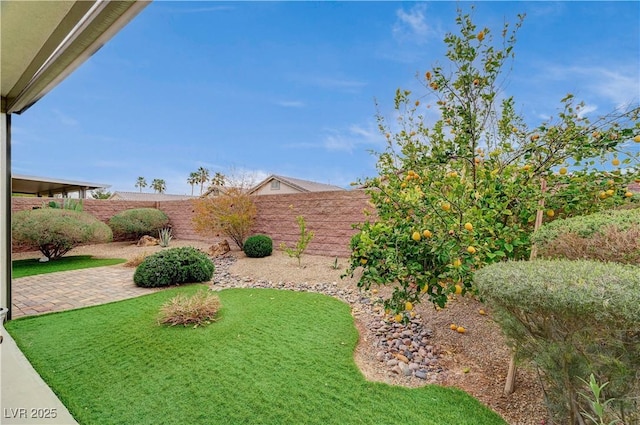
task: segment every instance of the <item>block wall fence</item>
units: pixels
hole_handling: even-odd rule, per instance
[[[308,247],[306,253],[318,255],[345,257],[349,255],[349,240],[355,232],[352,228],[352,224],[362,222],[372,218],[365,215],[365,209],[374,215],[375,208],[369,204],[369,196],[362,190],[353,191],[318,192],[295,194],[271,195],[255,196],[254,201],[257,208],[257,215],[253,233],[261,233],[272,237],[275,249],[283,242],[292,247],[298,239],[300,232],[295,218],[300,215],[304,216],[308,229],[315,231],[315,236]],[[195,232],[192,222],[194,214],[193,200],[165,201],[133,201],[84,199],[83,203],[84,211],[90,213],[105,223],[118,212],[134,208],[159,208],[169,217],[174,237],[178,239],[216,242],[220,239],[213,236],[204,236]],[[59,202],[61,198],[39,198],[13,197],[12,202],[12,212],[31,209],[53,200]],[[13,244],[13,252],[19,252],[29,248]]]

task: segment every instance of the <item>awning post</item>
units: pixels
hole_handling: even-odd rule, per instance
[[[7,319],[11,320],[12,310],[11,284],[12,268],[12,262],[11,253],[12,249],[11,236],[11,198],[12,194],[11,181],[11,115],[3,112],[0,115],[0,174],[0,211],[2,211],[2,219],[0,225],[0,306],[8,308]]]

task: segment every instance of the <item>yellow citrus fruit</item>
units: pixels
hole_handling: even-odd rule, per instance
[[[530,140],[534,142],[538,140],[540,136],[537,134],[532,134],[534,135],[530,136]]]
[[[407,184],[408,183],[404,182],[400,185],[402,189],[403,187],[403,189],[407,187]]]
[[[478,313],[481,315],[486,315],[486,313],[484,309],[479,309]]]
[[[395,322],[400,323],[402,321],[403,317],[401,314],[396,314],[394,317]]]
[[[427,292],[429,288],[427,284],[421,291],[421,294],[423,294]]]
[[[457,330],[458,326],[455,324],[451,324],[450,327],[451,330]]]
[[[455,259],[453,262],[453,266],[455,267],[459,267],[463,264],[462,263],[460,259]]]
[[[618,158],[614,158],[612,161],[612,165],[617,166],[621,165],[620,164],[620,160]]]
[[[525,171],[529,171],[531,169],[531,165],[527,164],[525,165],[524,165],[522,169]]]
[[[607,196],[606,192],[602,191],[601,191],[598,196],[601,199],[605,199]]]
[[[594,138],[598,138],[600,137],[600,133],[596,131],[595,130],[592,134],[592,135]]]
[[[628,198],[633,197],[633,193],[628,191],[627,191],[624,196]]]
[[[407,301],[405,304],[405,310],[409,311],[413,310],[413,304],[411,302]]]
[[[430,86],[433,90],[437,90],[438,88],[438,84],[436,82],[432,82],[430,85]]]
[[[467,248],[467,252],[473,255],[474,254],[477,252],[475,247],[471,246],[470,246]]]
[[[607,183],[609,186],[613,186],[615,183],[615,181],[610,179],[610,180],[607,181]]]
[[[561,169],[560,167],[559,174],[564,175],[566,175],[568,170],[566,169],[568,168],[562,167]]]
[[[549,217],[553,217],[555,215],[555,211],[550,209],[546,211],[546,215]]]
[[[466,223],[465,223],[464,227],[467,231],[471,231],[473,230],[473,226],[472,223],[468,222]]]
[[[639,143],[640,143],[640,135],[637,135],[633,138],[634,142]]]
[[[452,208],[451,207],[450,203],[446,202],[444,202],[445,203],[442,203],[441,207],[444,211],[448,211]]]
[[[417,242],[421,240],[421,236],[419,232],[415,231],[412,235],[412,239]]]
[[[366,264],[368,260],[365,258],[364,258],[360,260],[360,262],[363,266],[364,265]]]
[[[457,177],[457,172],[455,171],[453,171],[447,174],[449,175],[447,176],[452,177]]]
[[[477,86],[477,84],[478,86],[480,82],[479,79],[474,79],[473,82],[473,84]]]
[[[379,293],[378,292],[378,289],[374,288],[373,290],[372,288],[372,293],[375,294]]]
[[[431,72],[427,71],[425,75],[425,77],[427,80],[431,80],[432,75]]]
[[[484,39],[485,35],[484,31],[480,31],[477,36],[477,38],[480,42],[481,41]]]
[[[464,327],[460,326],[458,326],[456,330],[459,333],[465,333],[466,331],[466,329]]]
[[[606,194],[609,196],[613,196],[615,192],[614,191],[613,189],[610,189],[606,191]]]
[[[462,293],[462,286],[458,284],[456,284],[455,287],[455,294],[459,294],[458,295]]]
[[[432,237],[432,232],[428,230],[424,230],[423,232],[423,236],[426,238],[428,238]]]

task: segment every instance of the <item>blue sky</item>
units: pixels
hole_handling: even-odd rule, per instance
[[[455,29],[456,7],[470,10],[471,3],[437,2],[179,2],[155,1],[88,61],[28,111],[12,119],[12,173],[110,184],[110,191],[135,191],[137,176],[165,179],[168,193],[191,194],[187,176],[200,166],[227,174],[243,174],[260,180],[271,173],[349,187],[350,182],[375,174],[375,157],[368,151],[384,149],[384,141],[375,124],[376,104],[384,116],[391,118],[395,89],[410,89],[419,95],[424,92],[416,77],[444,58],[443,35]],[[504,94],[515,96],[516,103],[531,125],[556,112],[561,98],[569,91],[586,102],[592,114],[604,113],[628,102],[640,101],[640,2],[477,2],[474,14],[475,23],[499,31],[505,21],[515,22],[517,13],[527,13],[516,47],[516,58]]]

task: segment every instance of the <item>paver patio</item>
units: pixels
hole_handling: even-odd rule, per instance
[[[12,280],[12,292],[13,318],[40,314],[102,304],[135,297],[157,291],[157,288],[141,288],[134,285],[133,280],[134,268],[129,268],[119,265],[51,273],[19,278]]]

